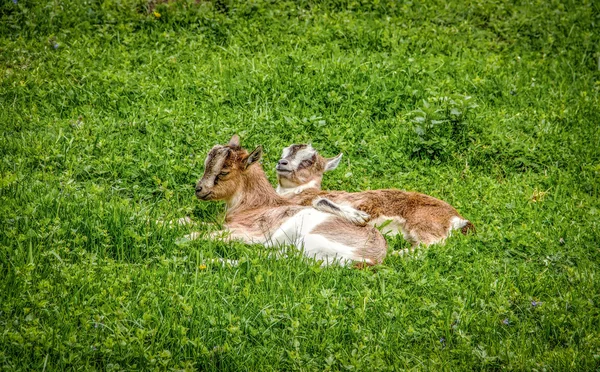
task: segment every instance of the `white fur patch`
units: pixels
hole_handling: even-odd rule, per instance
[[[356,254],[356,249],[347,245],[329,240],[326,236],[317,234],[310,234],[305,237],[303,246],[304,250],[304,255],[319,260],[323,260],[323,265],[328,265],[337,262],[344,264],[348,264],[354,261],[364,261],[368,263],[373,263],[371,260],[363,258]]]
[[[456,216],[455,216],[450,219],[450,223],[449,234],[452,230],[459,229],[460,229],[467,225],[467,224],[469,221]]]
[[[303,185],[298,186],[296,187],[286,188],[280,185],[279,184],[276,188],[277,195],[278,194],[282,196],[286,196],[296,195],[301,193],[305,190],[311,188],[320,188],[316,180],[311,180],[311,181]]]
[[[334,217],[333,215],[310,208],[301,211],[284,222],[267,240],[264,245],[270,247],[282,245],[293,245],[299,248],[303,249],[304,254],[308,257],[313,257],[319,260],[324,260],[324,264],[330,264],[337,260],[344,263],[364,260],[357,253],[357,249],[328,239],[326,235],[311,233],[315,228],[324,222]]]
[[[315,227],[324,222],[332,216],[325,213],[309,208],[302,210],[285,221],[280,227],[276,229],[268,239],[267,245],[293,245],[300,246],[305,236],[309,234]]]

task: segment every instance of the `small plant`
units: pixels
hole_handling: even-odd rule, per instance
[[[423,106],[409,113],[415,136],[409,137],[409,147],[413,156],[423,157],[438,160],[444,159],[456,151],[464,150],[468,146],[469,138],[468,132],[469,128],[468,117],[469,111],[477,107],[476,103],[472,102],[470,96],[454,95],[450,96],[434,97],[429,100],[423,100]]]

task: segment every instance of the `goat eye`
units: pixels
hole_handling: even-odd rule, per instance
[[[305,168],[310,166],[314,163],[310,160],[305,160],[301,162],[300,166],[303,168]]]
[[[217,176],[222,177],[223,177],[229,174],[229,172],[222,172]]]

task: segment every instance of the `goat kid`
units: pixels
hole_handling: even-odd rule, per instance
[[[263,152],[260,146],[250,153],[240,146],[239,136],[234,135],[227,145],[216,145],[210,151],[205,161],[205,171],[195,188],[197,198],[201,200],[222,200],[226,202],[225,231],[218,232],[212,236],[228,234],[230,239],[237,239],[250,244],[262,244],[268,247],[282,245],[292,245],[302,248],[305,255],[320,260],[325,264],[339,262],[343,264],[354,263],[359,266],[380,264],[387,254],[387,243],[379,231],[369,226],[361,227],[341,217],[311,207],[299,206],[279,196],[268,181],[261,166],[258,162]]]
[[[313,205],[318,209],[344,217],[356,215],[356,210],[366,213],[369,224],[381,226],[383,233],[397,234],[401,233],[407,241],[411,242],[413,249],[420,244],[428,245],[444,242],[454,229],[460,229],[464,235],[475,226],[462,216],[448,203],[424,194],[393,189],[373,190],[352,193],[341,191],[320,191],[321,183],[324,172],[335,169],[339,164],[342,154],[332,158],[323,158],[311,145],[301,144],[293,144],[283,150],[281,158],[276,167],[278,182],[277,192],[291,202],[301,205]]]

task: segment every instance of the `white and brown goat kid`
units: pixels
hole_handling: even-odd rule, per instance
[[[387,243],[379,231],[369,226],[358,226],[341,217],[309,207],[299,206],[279,196],[268,181],[261,166],[258,161],[263,153],[260,146],[250,153],[246,150],[240,147],[239,137],[233,136],[228,145],[216,145],[210,151],[205,161],[205,172],[196,185],[196,196],[202,200],[224,200],[227,206],[224,228],[230,239],[236,239],[253,244],[262,244],[266,246],[293,245],[303,249],[305,255],[322,261],[326,264],[336,261],[346,264],[355,262],[358,266],[380,264],[387,253]]]
[[[372,225],[381,225],[383,233],[400,234],[414,246],[421,244],[428,245],[443,242],[454,229],[460,229],[463,234],[474,229],[473,223],[462,217],[449,203],[424,194],[394,189],[372,190],[360,192],[328,191],[321,191],[320,187],[324,172],[335,169],[338,165],[342,154],[332,158],[325,158],[309,145],[295,144],[284,149],[276,167],[278,182],[277,192],[288,200],[300,205],[310,205],[320,198],[325,198],[314,204],[316,208],[344,217],[356,215],[356,210],[366,213],[365,220]]]

